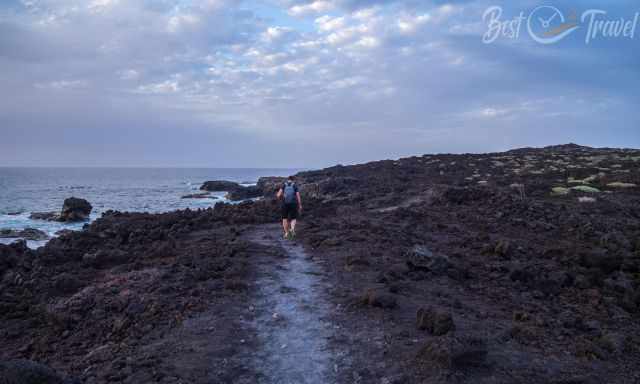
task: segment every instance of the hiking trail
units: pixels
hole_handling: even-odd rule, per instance
[[[322,278],[324,274],[317,262],[312,260],[298,242],[283,240],[279,225],[264,225],[256,228],[246,237],[250,242],[274,249],[281,249],[284,255],[279,258],[259,258],[257,278],[255,282],[256,292],[253,304],[256,315],[252,323],[261,345],[253,354],[253,368],[258,375],[260,383],[287,384],[323,384],[336,382],[336,377],[340,367],[341,353],[329,349],[329,340],[335,331],[327,318],[333,308],[326,295],[330,284]]]

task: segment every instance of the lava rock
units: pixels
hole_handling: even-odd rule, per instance
[[[274,197],[286,180],[286,177],[261,177],[258,181],[257,186],[263,193],[263,196]]]
[[[119,250],[100,250],[94,253],[87,253],[83,255],[82,259],[85,264],[98,268],[102,268],[111,266],[127,262],[129,258],[128,254],[126,252]]]
[[[235,182],[220,180],[214,181],[206,181],[199,189],[210,192],[228,192],[236,190],[242,188],[242,186]]]
[[[62,210],[60,216],[60,221],[69,222],[83,221],[88,219],[90,214],[92,210],[92,206],[87,200],[73,197],[65,199]]]
[[[591,268],[596,268],[601,270],[606,273],[612,272],[621,266],[621,260],[608,252],[607,250],[603,249],[597,249],[586,252],[581,255],[580,261],[583,266]]]
[[[59,213],[53,212],[32,212],[29,217],[32,220],[36,220],[55,221],[59,221],[60,217]]]
[[[441,312],[430,308],[427,309],[421,308],[417,311],[417,328],[420,330],[426,330],[430,333],[436,336],[441,336],[455,330],[455,325],[452,317],[450,313]]]
[[[49,238],[48,234],[43,231],[37,229],[31,228],[27,228],[22,230],[6,229],[0,229],[0,238],[21,238],[27,240],[31,240],[38,241],[50,239]]]
[[[249,186],[247,187],[239,186],[239,188],[228,192],[226,196],[229,200],[233,201],[237,201],[255,198],[262,196],[262,191],[259,187],[255,186]]]
[[[438,274],[446,273],[451,266],[450,260],[447,256],[435,254],[426,247],[421,245],[416,245],[408,251],[405,255],[407,261],[406,262],[408,266],[411,270],[431,272]]]
[[[49,368],[41,364],[27,360],[13,360],[9,361],[4,361],[0,362],[0,384],[75,384],[80,382],[72,379],[65,379]]]
[[[394,309],[397,305],[397,301],[394,295],[385,292],[381,290],[369,289],[365,294],[362,299],[363,303],[370,306],[375,307],[386,309]]]
[[[459,338],[449,336],[431,339],[426,346],[422,347],[418,354],[418,360],[432,367],[451,370],[462,370],[475,367],[481,367],[486,365],[487,349],[486,344],[482,339],[466,338]]]
[[[212,198],[212,197],[208,192],[204,192],[202,193],[189,194],[187,195],[181,196],[181,199],[199,199]]]
[[[83,284],[77,277],[69,273],[65,272],[58,275],[54,278],[54,285],[55,291],[64,294],[68,294],[76,292]]]

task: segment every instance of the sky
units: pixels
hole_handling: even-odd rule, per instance
[[[432,153],[486,152],[573,142],[590,146],[640,147],[640,24],[615,37],[597,33],[587,45],[589,19],[581,16],[588,9],[602,9],[601,20],[633,20],[640,7],[636,0],[569,1],[307,0],[0,0],[0,166],[77,166],[286,167],[313,168]],[[555,43],[544,44],[533,38],[545,36],[542,21],[568,21],[573,13],[580,27]],[[487,40],[492,25],[505,26],[494,40]],[[522,15],[525,19],[514,37],[515,23],[502,23]],[[500,7],[500,18],[492,19],[489,7]],[[561,16],[552,9],[538,9],[543,5],[554,5]]]

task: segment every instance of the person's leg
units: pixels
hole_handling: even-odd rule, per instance
[[[289,228],[288,215],[288,211],[286,205],[287,204],[282,204],[281,207],[282,229],[283,227],[284,236],[286,237],[288,236]]]
[[[297,221],[298,214],[298,210],[296,205],[291,205],[290,210],[290,227],[291,227],[290,231],[293,236],[295,236],[295,229]]]

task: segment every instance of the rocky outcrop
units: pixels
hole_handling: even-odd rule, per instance
[[[262,191],[264,196],[274,198],[277,192],[286,180],[286,177],[261,177],[257,183],[257,187]]]
[[[182,199],[203,199],[212,198],[214,199],[217,198],[211,195],[207,192],[202,192],[204,193],[197,193],[185,195],[181,196]]]
[[[76,222],[88,220],[92,209],[92,205],[87,200],[73,197],[65,199],[62,209],[59,214],[54,212],[35,212],[30,214],[30,219],[35,220],[57,221],[64,222]]]
[[[92,210],[92,206],[87,200],[73,197],[72,197],[65,200],[63,206],[60,216],[60,221],[69,222],[83,221],[88,219],[90,214]]]
[[[263,196],[263,191],[259,187],[255,186],[246,186],[248,187],[243,187],[234,190],[227,193],[226,198],[232,201],[238,201],[256,198]]]
[[[59,213],[53,212],[34,212],[30,214],[29,218],[32,220],[36,220],[55,221],[59,221],[60,217]]]
[[[211,192],[227,192],[226,198],[232,201],[239,201],[251,199],[263,196],[263,189],[259,186],[244,186],[234,182],[226,181],[207,181],[199,189]]]
[[[48,234],[43,231],[37,229],[31,228],[26,228],[22,230],[10,229],[0,229],[0,238],[21,238],[27,240],[31,240],[38,241],[50,239],[49,238]]]
[[[241,189],[242,187],[241,185],[235,182],[220,180],[214,181],[206,181],[200,188],[200,190],[211,192],[228,192],[233,191],[237,189]]]
[[[132,346],[144,345],[180,327],[183,320],[209,307],[213,299],[221,304],[233,292],[243,292],[238,288],[249,283],[250,261],[247,243],[238,237],[242,226],[276,221],[278,213],[277,207],[269,202],[236,204],[219,204],[207,210],[188,210],[159,214],[107,212],[84,229],[55,238],[37,250],[28,249],[24,241],[0,246],[0,342],[3,359],[29,358],[49,362],[62,372],[76,373],[83,382],[102,383],[113,382],[114,377],[128,378],[127,382],[155,382],[154,376],[159,367],[157,358]],[[10,376],[0,375],[0,383],[29,383],[31,369],[12,366]],[[56,383],[51,376],[38,376],[38,383]],[[218,326],[215,316],[210,326]],[[142,380],[131,380],[133,373]]]

